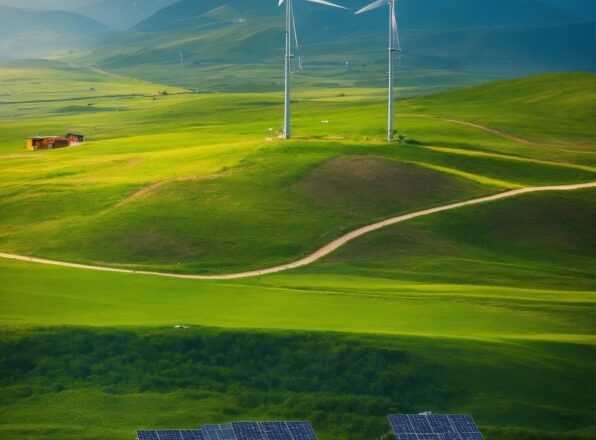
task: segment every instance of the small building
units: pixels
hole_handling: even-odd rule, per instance
[[[66,147],[70,146],[70,142],[68,138],[57,136],[44,136],[42,137],[32,137],[27,139],[27,149],[35,151],[35,150],[46,149],[53,149]]]
[[[84,135],[79,133],[68,133],[64,136],[70,141],[70,145],[79,145],[83,143],[84,141]]]
[[[41,150],[45,150],[61,148],[78,145],[84,142],[84,135],[76,133],[67,133],[64,137],[60,136],[41,136],[29,137],[26,142],[26,148],[32,151]]]

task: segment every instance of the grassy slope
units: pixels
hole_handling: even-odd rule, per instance
[[[446,213],[413,221],[366,236],[331,256],[317,266],[316,271],[371,275],[402,280],[433,281],[441,283],[484,284],[507,286],[529,285],[551,289],[570,290],[582,289],[588,291],[595,289],[593,266],[595,245],[594,228],[594,190],[586,190],[568,194],[539,194],[496,203],[489,206],[479,206],[452,213]]]
[[[34,360],[37,371],[10,382],[3,432],[19,437],[48,435],[63,439],[76,438],[86,429],[86,438],[127,438],[133,426],[193,426],[200,421],[223,421],[250,418],[311,418],[322,438],[375,438],[386,429],[382,415],[395,405],[396,410],[466,411],[474,413],[489,439],[558,438],[591,438],[593,421],[587,408],[593,407],[593,360],[593,291],[582,291],[588,284],[572,265],[578,261],[585,266],[594,242],[577,245],[589,220],[575,221],[566,236],[573,248],[552,240],[547,249],[559,258],[553,261],[537,258],[524,260],[524,266],[532,264],[559,274],[548,281],[519,276],[521,264],[514,257],[506,267],[519,287],[495,286],[495,280],[475,271],[463,272],[455,284],[402,281],[383,278],[392,266],[399,277],[405,272],[391,256],[363,263],[366,275],[345,275],[352,271],[333,260],[307,270],[242,282],[218,283],[160,279],[2,262],[0,278],[10,280],[10,288],[3,288],[0,320],[14,329],[12,337],[23,338],[21,348],[8,351],[14,356],[25,356],[45,333],[42,329],[27,337],[29,327],[39,325],[82,325],[115,326],[119,328],[171,326],[178,322],[219,327],[321,331],[393,335],[384,341],[373,335],[367,342],[373,352],[388,343],[408,356],[405,369],[389,369],[397,379],[381,395],[375,394],[372,381],[364,380],[362,391],[349,392],[329,386],[325,393],[274,391],[277,375],[300,377],[298,371],[264,367],[272,382],[261,382],[256,390],[243,378],[234,385],[224,377],[214,384],[185,385],[148,390],[132,385],[148,375],[138,363],[110,380],[96,367],[88,374],[83,360],[81,376],[50,381],[64,386],[49,390],[48,374],[59,374],[47,364],[53,362],[53,353]],[[539,197],[522,206],[512,201],[488,210],[489,218],[508,208],[527,218],[545,207]],[[474,209],[453,214],[443,240],[460,238]],[[186,384],[188,372],[171,370],[151,355],[150,362],[164,369],[161,374]],[[582,198],[571,194],[550,208],[558,215],[567,214],[556,207],[572,205]],[[484,255],[506,256],[500,243],[490,242],[483,247]],[[452,264],[432,268],[445,279],[462,269]],[[437,218],[426,229],[442,232],[444,219]],[[340,343],[337,336],[329,336],[329,352],[334,353]],[[206,358],[192,361],[196,370],[211,364]],[[476,234],[488,235],[490,222],[476,227]],[[391,234],[384,234],[384,246],[394,248]],[[57,338],[68,341],[68,331],[57,329]],[[173,333],[169,330],[153,330],[154,338]],[[68,352],[77,359],[79,338]],[[418,255],[424,258],[426,240],[422,240]],[[431,253],[425,262],[442,261]],[[333,259],[342,260],[352,247]],[[566,281],[565,291],[557,290],[561,281]],[[81,360],[89,356],[87,348],[80,353]],[[136,358],[145,350],[131,349]],[[387,398],[388,392],[396,392],[399,398]],[[373,371],[380,375],[380,365],[373,365]],[[103,354],[107,360],[121,357]],[[162,353],[164,363],[172,357]],[[339,365],[352,365],[345,358]],[[221,388],[237,386],[226,393]],[[466,247],[459,252],[467,259]],[[303,402],[296,408],[290,401]],[[409,377],[413,370],[421,377]],[[542,283],[542,289],[529,287]]]
[[[170,329],[96,330],[70,328],[3,333],[0,345],[3,394],[1,398],[3,414],[12,423],[0,425],[0,433],[19,438],[37,438],[45,435],[51,438],[71,439],[130,438],[131,427],[193,427],[205,422],[268,418],[310,418],[321,439],[376,439],[389,430],[385,416],[388,411],[460,411],[473,412],[489,439],[514,438],[569,439],[583,437],[561,432],[590,424],[592,395],[583,390],[593,388],[594,380],[590,374],[591,350],[587,346],[560,343],[548,344],[532,342],[498,343],[407,337],[369,337],[306,333],[213,331],[208,329],[193,329],[183,332]],[[519,426],[502,430],[496,426]]]
[[[594,134],[593,128],[586,124],[586,120],[594,120],[596,116],[593,93],[596,89],[596,80],[593,74],[571,73],[565,75],[549,74],[509,81],[497,82],[487,86],[473,87],[462,91],[445,93],[441,95],[418,99],[416,110],[433,114],[439,113],[447,117],[452,116],[474,122],[486,123],[505,132],[516,133],[547,143],[556,144],[575,150],[591,149]]]
[[[421,112],[437,117],[470,117],[455,94],[401,104],[400,127],[415,144],[389,148],[381,142],[384,106],[366,100],[366,90],[345,91],[349,96],[306,90],[296,108],[296,132],[319,138],[285,143],[263,141],[270,127],[276,127],[281,109],[278,95],[173,95],[152,100],[154,85],[134,87],[130,80],[89,72],[101,84],[109,78],[106,95],[139,93],[114,111],[114,99],[75,93],[67,98],[112,111],[64,114],[74,101],[45,102],[47,87],[36,103],[1,106],[0,157],[1,249],[83,260],[106,260],[186,271],[244,268],[294,258],[353,226],[418,207],[519,186],[592,180],[594,126],[580,95],[593,92],[593,76],[559,76],[560,81],[584,84],[568,111],[583,116],[559,121],[556,140],[513,125],[511,131],[532,141],[528,145],[471,127],[413,116]],[[223,283],[186,281],[89,272],[0,261],[0,322],[24,338],[32,325],[162,327],[185,321],[194,325],[250,329],[370,333],[372,348],[385,344],[372,335],[388,334],[411,355],[426,357],[409,365],[414,370],[433,364],[452,372],[443,376],[445,392],[460,396],[435,409],[473,411],[492,438],[530,438],[528,432],[585,430],[579,438],[591,438],[593,393],[582,393],[582,403],[569,390],[593,390],[593,288],[590,265],[593,258],[593,191],[574,194],[533,196],[436,216],[369,236],[309,269],[259,279]],[[305,408],[292,412],[272,394],[254,406],[233,401],[210,386],[201,397],[184,390],[140,393],[131,387],[120,394],[97,385],[95,377],[87,376],[67,392],[36,389],[47,385],[44,373],[14,382],[26,388],[3,406],[2,431],[18,438],[75,438],[91,425],[90,438],[127,438],[137,426],[195,425],[199,415],[209,421],[288,415],[313,418],[323,438],[359,439],[377,434],[387,402],[358,425],[341,424],[343,431],[334,433],[328,409]],[[82,148],[36,153],[23,152],[21,139],[30,133],[64,131],[71,126],[89,134],[91,141]],[[488,86],[497,113],[512,120],[528,118],[530,128],[538,124],[524,110],[536,100],[518,88],[516,103],[502,101],[503,86]],[[530,238],[525,221],[503,228],[495,218],[518,219],[537,222],[541,234]],[[492,121],[487,106],[477,121],[506,130],[504,117]],[[145,240],[125,241],[149,223],[159,234],[145,234]],[[415,410],[428,409],[436,399],[423,397],[410,403]],[[11,85],[36,82],[23,70]],[[561,97],[553,96],[543,108],[561,105]],[[244,243],[248,226],[258,241]],[[344,414],[356,414],[359,408],[347,403]],[[109,428],[118,404],[123,415]],[[431,389],[420,384],[414,388],[422,395]],[[175,405],[176,409],[167,421],[162,414]],[[152,191],[129,199],[143,187]],[[15,94],[14,101],[37,100]],[[336,135],[349,137],[330,141],[324,138]],[[346,392],[329,391],[340,400]],[[64,94],[55,82],[53,94]],[[40,121],[39,114],[56,114]],[[574,221],[561,225],[561,216]],[[484,383],[477,395],[468,394]],[[386,181],[402,183],[393,189]]]
[[[524,144],[473,128],[414,116],[400,117],[400,128],[418,144],[388,149],[384,143],[362,141],[382,134],[382,106],[362,100],[345,105],[346,97],[311,99],[296,104],[296,132],[318,137],[348,134],[348,140],[297,141],[286,143],[263,141],[280,116],[277,95],[178,95],[158,98],[141,95],[124,102],[116,114],[113,99],[84,99],[81,103],[93,103],[92,108],[110,111],[63,116],[60,111],[73,105],[67,102],[43,103],[42,110],[59,114],[43,120],[24,118],[6,120],[0,139],[0,150],[4,152],[0,166],[5,176],[0,184],[0,203],[4,212],[0,243],[3,250],[55,258],[187,272],[213,273],[253,269],[286,262],[308,254],[326,242],[355,227],[396,214],[521,186],[593,180],[592,153],[586,149],[592,133],[590,113],[568,126],[586,146],[581,153],[554,145],[536,146]],[[16,140],[32,132],[63,131],[72,126],[88,134],[91,141],[81,148],[31,154],[21,152]],[[407,115],[420,108],[417,101],[402,105],[402,114]],[[581,78],[588,89],[594,79],[589,76]],[[585,111],[583,100],[570,110]],[[577,77],[560,78],[574,84]],[[238,134],[230,144],[231,130]]]

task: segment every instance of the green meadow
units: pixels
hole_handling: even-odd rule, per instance
[[[195,427],[202,423],[249,419],[310,418],[321,439],[377,439],[390,431],[384,415],[398,411],[469,412],[475,417],[488,439],[591,439],[595,433],[594,297],[595,191],[544,192],[459,209],[413,220],[364,236],[309,267],[269,276],[230,281],[198,281],[93,271],[0,260],[0,435],[18,439],[128,439],[140,428]],[[381,89],[296,89],[294,107],[295,140],[277,141],[282,105],[280,93],[201,93],[53,62],[0,62],[0,251],[72,262],[188,274],[217,274],[264,268],[300,259],[348,231],[395,215],[528,186],[595,182],[594,75],[568,73],[512,80],[399,101],[397,121],[406,142],[388,145],[384,139],[385,107]],[[88,135],[82,146],[50,151],[26,152],[24,138],[37,134],[60,134],[73,130]]]

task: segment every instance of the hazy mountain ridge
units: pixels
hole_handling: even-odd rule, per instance
[[[558,7],[536,0],[503,0],[496,2],[489,0],[418,0],[414,2],[398,2],[398,11],[401,29],[447,29],[471,27],[494,27],[501,26],[530,27],[534,26],[539,27],[567,24],[585,20],[571,14]],[[262,0],[257,2],[246,2],[242,0],[183,0],[161,10],[151,17],[135,26],[134,30],[149,31],[193,27],[193,20],[199,20],[208,13],[225,8],[229,15],[224,20],[231,21],[243,18],[257,18],[282,15],[275,1]],[[356,17],[349,12],[334,11],[333,15],[336,27],[347,28],[361,28],[372,25],[378,26],[378,19],[384,17],[386,12],[382,9]],[[297,14],[313,13],[317,15],[325,15],[326,8],[301,1],[297,1],[294,6]],[[362,1],[342,2],[353,10],[367,3]],[[212,13],[216,18],[218,14]]]
[[[102,23],[79,14],[65,11],[43,11],[27,10],[0,5],[0,38],[2,42],[0,46],[0,57],[17,57],[44,56],[54,52],[60,52],[92,46],[100,36],[106,36],[107,29]]]
[[[115,29],[124,30],[128,29],[157,12],[178,0],[92,0],[87,2],[82,6],[77,8],[76,11],[93,18],[104,23],[108,26]]]
[[[53,0],[49,1],[45,0],[0,0],[0,5],[8,6],[39,11],[66,11],[83,15],[93,19],[102,23],[109,28],[120,30],[126,30],[157,12],[161,9],[179,0]]]
[[[161,9],[126,32],[103,32],[100,38],[89,38],[87,29],[80,38],[85,44],[72,45],[76,52],[67,58],[75,64],[93,65],[152,80],[188,87],[202,87],[218,90],[268,90],[277,86],[279,68],[284,47],[283,11],[274,0],[182,0]],[[594,23],[586,23],[579,13],[587,7],[579,0],[575,7],[560,8],[562,0],[419,0],[415,2],[399,2],[399,20],[403,50],[402,81],[410,77],[415,82],[421,82],[415,71],[449,70],[449,74],[481,76],[483,80],[547,71],[594,70]],[[386,71],[386,10],[382,9],[355,17],[352,12],[366,1],[345,1],[353,11],[342,11],[302,1],[295,1],[296,21],[301,48],[297,54],[305,59],[305,75],[314,78],[345,80],[353,85],[368,86],[378,85]],[[113,4],[129,11],[135,8],[136,0],[85,0],[85,7]],[[150,0],[153,6],[174,0]],[[180,70],[180,52],[184,57],[184,69]],[[216,72],[212,66],[221,66]],[[203,72],[207,65],[210,72]]]
[[[537,0],[504,0],[499,3],[487,0],[420,0],[416,2],[400,2],[399,15],[403,52],[402,81],[410,77],[418,83],[414,70],[445,69],[455,72],[479,71],[485,78],[521,75],[543,71],[594,70],[594,24],[582,23],[580,18]],[[122,36],[114,38],[83,58],[84,62],[137,75],[148,75],[147,79],[196,88],[208,77],[213,80],[208,86],[217,90],[237,90],[255,86],[252,77],[266,88],[274,87],[284,47],[283,12],[274,1],[247,2],[243,0],[184,0],[163,9]],[[305,76],[344,79],[358,86],[379,85],[386,70],[386,10],[381,9],[358,17],[352,13],[296,0],[296,24],[301,45],[299,55],[305,57]],[[212,67],[207,76],[199,72],[208,66],[221,66],[216,79]],[[184,54],[185,70],[180,70],[180,53]],[[365,3],[360,1],[350,3],[354,9]]]

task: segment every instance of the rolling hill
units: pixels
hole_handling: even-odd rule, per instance
[[[52,53],[65,53],[71,50],[92,46],[107,30],[104,25],[94,20],[72,12],[56,11],[42,11],[26,10],[0,5],[0,38],[3,42],[0,46],[0,58],[21,58],[45,56]]]

